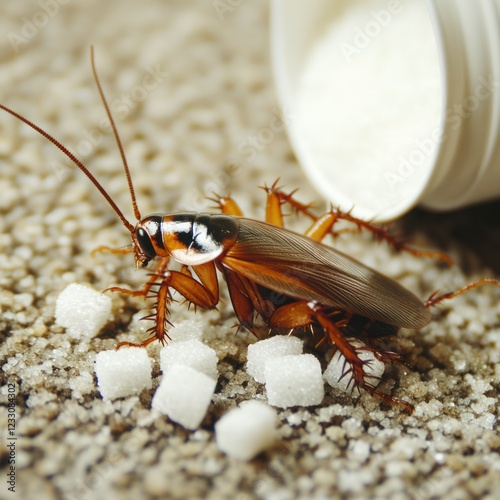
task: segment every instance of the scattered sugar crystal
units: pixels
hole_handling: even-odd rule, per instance
[[[217,445],[220,450],[231,456],[243,461],[247,461],[251,459],[261,452],[273,446],[277,438],[277,432],[276,425],[277,417],[275,411],[265,404],[257,401],[248,401],[243,403],[240,407],[232,410],[227,413],[215,424],[216,438]]]
[[[324,386],[320,364],[317,358],[310,354],[301,354],[297,355],[288,355],[268,360],[265,365],[265,375],[267,396],[269,404],[282,408],[294,406],[311,406],[320,404],[324,396]]]
[[[345,364],[345,358],[338,350],[330,361],[323,375],[324,380],[332,387],[345,391],[353,388],[352,382],[350,374],[343,376],[347,369],[349,371],[349,364]],[[363,368],[367,382],[376,387],[380,381],[380,377],[384,374],[385,367],[384,363],[377,359],[372,351],[363,350],[359,348],[365,346],[360,342],[350,344],[358,348],[357,354],[361,360],[368,363]]]
[[[148,389],[152,387],[151,366],[151,361],[145,349],[133,348],[103,351],[97,354],[95,362],[95,370],[98,381],[98,387],[103,399],[114,399],[138,394],[144,389]]]
[[[303,341],[296,337],[292,336],[283,336],[279,335],[258,342],[249,346],[247,356],[247,372],[257,381],[261,383],[265,383],[265,365],[268,360],[282,356],[287,355],[301,354],[303,349]]]
[[[167,345],[160,350],[160,364],[163,374],[167,374],[173,365],[180,364],[185,365],[205,374],[214,379],[218,377],[216,352],[212,349],[198,340],[188,340],[181,342],[174,342]]]
[[[495,365],[494,380],[496,383],[500,383],[500,363],[498,363]]]
[[[69,386],[72,392],[72,397],[76,399],[82,398],[86,394],[90,394],[94,389],[94,384],[93,377],[91,373],[87,371],[83,371],[77,376],[69,379]]]
[[[55,312],[56,324],[66,328],[67,333],[70,337],[77,338],[85,337],[90,338],[97,336],[99,332],[108,320],[112,319],[111,308],[111,299],[106,295],[94,290],[88,286],[72,283],[67,286],[59,295],[56,303]]]
[[[174,364],[163,377],[161,382],[152,400],[152,407],[157,410],[166,415],[173,421],[178,423],[184,427],[190,429],[196,429],[201,423],[206,413],[215,390],[216,382],[214,379],[203,373],[197,371],[189,366],[178,364]]]
[[[495,415],[489,412],[485,412],[485,413],[480,415],[474,420],[474,424],[484,428],[484,429],[489,430],[494,430],[497,419]]]
[[[428,402],[422,402],[416,405],[414,414],[413,415],[417,417],[422,417],[426,420],[440,416],[442,413],[443,403],[434,399],[433,399]],[[464,423],[465,413],[461,413],[461,417]]]
[[[352,461],[359,462],[363,462],[369,458],[370,452],[370,446],[367,441],[357,440],[353,440],[349,442],[354,444],[350,444],[349,449],[350,460],[355,459]]]

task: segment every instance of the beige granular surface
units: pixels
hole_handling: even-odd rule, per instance
[[[70,282],[89,283],[99,291],[115,284],[138,288],[145,274],[134,269],[130,256],[89,253],[99,245],[125,246],[130,236],[93,186],[45,140],[0,112],[0,325],[2,462],[0,498],[15,498],[7,489],[7,393],[16,384],[16,490],[18,498],[208,498],[212,499],[377,498],[494,498],[500,490],[500,439],[498,433],[500,370],[500,291],[486,286],[438,308],[434,322],[420,332],[400,331],[398,348],[410,366],[387,368],[381,390],[414,402],[416,410],[412,417],[364,393],[359,398],[329,390],[320,407],[279,410],[281,443],[247,464],[228,458],[216,449],[213,424],[229,409],[250,398],[265,400],[264,389],[243,371],[250,334],[234,334],[235,319],[225,294],[218,311],[194,313],[179,303],[173,310],[174,323],[188,319],[203,321],[204,341],[218,352],[220,377],[213,403],[199,431],[190,432],[151,412],[151,398],[160,379],[157,344],[147,348],[154,360],[154,388],[136,397],[104,403],[97,390],[92,365],[97,352],[114,348],[119,340],[141,340],[140,301],[113,294],[114,321],[90,344],[79,344],[54,325],[54,303],[60,291]],[[269,58],[268,7],[266,1],[117,2],[3,2],[0,20],[0,100],[49,130],[81,156],[130,219],[134,219],[116,148],[103,122],[105,116],[92,80],[89,59],[89,44],[95,45],[97,65],[126,148],[142,213],[204,209],[207,195],[231,191],[247,214],[261,218],[265,194],[256,187],[280,178],[289,189],[301,186],[302,200],[315,199],[293,157],[285,132],[281,129]],[[338,246],[396,279],[424,299],[436,289],[449,290],[482,276],[499,276],[499,203],[450,215],[411,214],[399,224],[417,244],[449,252],[459,265],[450,269],[433,261],[393,254],[386,246],[356,235],[343,238]],[[293,228],[300,228],[290,216],[286,222]]]

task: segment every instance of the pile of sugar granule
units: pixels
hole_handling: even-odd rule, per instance
[[[366,0],[354,2],[343,0],[336,2],[336,19],[314,45],[303,69],[297,92],[298,117],[295,121],[302,147],[307,152],[308,164],[312,164],[324,182],[316,183],[326,197],[331,196],[330,185],[338,193],[344,195],[349,203],[345,208],[366,209],[368,213],[377,214],[410,198],[425,177],[437,146],[436,134],[440,129],[441,107],[441,82],[438,53],[428,13],[423,1],[393,2],[398,7],[390,13],[387,0]],[[385,16],[376,15],[385,10]]]

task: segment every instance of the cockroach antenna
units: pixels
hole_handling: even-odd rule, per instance
[[[0,103],[0,108],[7,112],[21,121],[43,136],[53,144],[77,166],[97,188],[118,216],[129,232],[134,233],[134,226],[129,222],[108,193],[86,166],[67,148],[59,141],[43,129],[32,122],[23,116]],[[95,80],[111,126],[122,160],[123,167],[126,175],[135,216],[140,221],[140,213],[138,209],[135,194],[129,169],[122,144],[108,105],[101,87],[95,67],[93,46],[90,50],[92,68]]]
[[[92,45],[90,48],[91,62],[92,69],[97,88],[112,128],[113,133],[121,158],[126,177],[133,208],[134,214],[137,220],[141,220],[141,215],[137,204],[135,192],[130,171],[124,150],[121,140],[108,104],[101,86],[95,65],[94,54],[94,49]]]

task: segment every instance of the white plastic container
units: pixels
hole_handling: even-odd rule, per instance
[[[381,222],[395,219],[418,204],[436,210],[451,210],[500,196],[500,0],[309,0],[272,0],[272,41],[275,78],[282,105],[289,117],[288,132],[297,157],[307,175],[323,196],[345,210],[352,209],[355,216]]]

